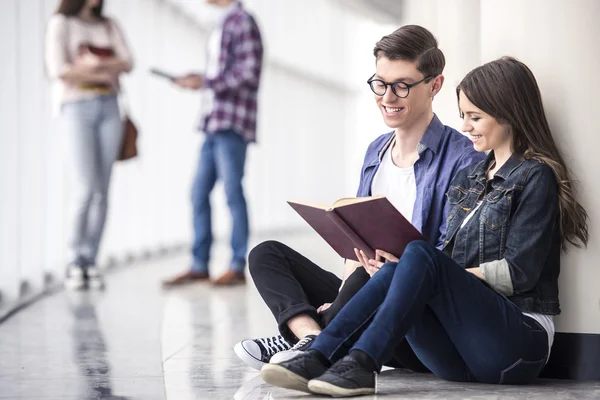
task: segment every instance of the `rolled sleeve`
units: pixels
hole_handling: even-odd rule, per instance
[[[511,296],[514,292],[512,280],[510,273],[510,268],[508,262],[504,259],[500,260],[484,263],[478,267],[484,276],[487,283],[500,293],[507,296]]]

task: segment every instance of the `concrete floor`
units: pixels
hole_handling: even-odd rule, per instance
[[[162,291],[159,284],[160,279],[185,268],[189,260],[182,256],[114,270],[108,276],[108,286],[104,292],[61,292],[45,298],[13,316],[0,326],[0,399],[167,399],[171,400],[200,399],[287,399],[308,398],[308,395],[270,387],[262,382],[258,373],[238,360],[232,349],[235,343],[247,337],[270,336],[276,334],[276,324],[251,282],[244,287],[217,289],[203,283],[176,290]],[[414,374],[398,370],[388,370],[379,375],[377,397],[414,399],[600,399],[600,382],[583,383],[541,380],[534,386],[524,387],[463,384],[442,381],[431,375]],[[333,271],[341,272],[341,261],[314,233],[278,238]],[[222,271],[227,261],[227,247],[215,247],[215,275]]]

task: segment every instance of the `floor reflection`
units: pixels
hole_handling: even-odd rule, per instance
[[[232,397],[243,383],[257,374],[250,375],[247,367],[239,361],[233,352],[233,346],[248,330],[248,316],[246,300],[240,296],[240,288],[213,288],[206,284],[198,284],[193,286],[165,292],[163,331],[162,335],[165,382],[168,394],[177,399],[192,399],[201,398],[209,393],[218,393],[229,392]],[[172,345],[179,342],[180,347]]]
[[[257,372],[257,375],[244,383],[235,393],[233,397],[236,400],[267,400],[272,399],[271,392],[271,388],[265,383]]]
[[[86,383],[85,391],[82,395],[81,399],[101,399],[124,400],[131,398],[114,394],[111,384],[111,369],[108,361],[107,346],[96,313],[96,302],[102,293],[82,291],[80,292],[68,292],[67,297],[69,308],[73,317],[70,331],[73,341],[73,352],[75,363],[79,369]]]

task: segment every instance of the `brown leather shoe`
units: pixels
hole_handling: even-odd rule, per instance
[[[246,280],[243,272],[238,272],[233,270],[229,270],[222,275],[217,279],[212,282],[214,286],[230,286],[242,284],[245,284]]]
[[[190,283],[209,280],[209,275],[206,273],[200,273],[190,270],[186,272],[169,279],[162,282],[163,287],[171,287],[184,285]]]

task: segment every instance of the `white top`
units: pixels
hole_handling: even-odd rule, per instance
[[[67,17],[61,14],[55,14],[50,19],[47,27],[45,49],[45,60],[47,75],[57,84],[55,90],[55,106],[59,106],[64,103],[93,98],[100,94],[96,91],[83,89],[60,80],[60,76],[77,57],[79,44],[88,43],[96,47],[109,47],[113,48],[115,55],[132,65],[132,57],[123,35],[120,29],[114,20],[110,19],[106,22],[88,23],[77,17]]]
[[[227,17],[235,10],[237,6],[236,2],[232,2],[228,7],[221,9],[214,9],[213,11],[212,20],[213,26],[210,32],[207,44],[205,78],[215,78],[219,73],[219,61],[220,57],[224,23]],[[202,110],[201,114],[203,118],[208,116],[212,111],[214,100],[214,93],[210,90],[203,90],[201,98],[202,104],[201,108]]]
[[[206,78],[215,78],[219,73],[219,61],[223,30],[223,25],[222,23],[215,26],[210,32],[207,45],[207,55],[205,75]],[[207,117],[212,111],[214,100],[214,93],[210,90],[203,90],[201,95],[202,103],[202,107],[201,117]]]
[[[542,326],[546,332],[548,336],[548,357],[546,361],[548,361],[553,343],[555,332],[555,327],[553,319],[553,316],[537,313],[523,312],[523,314],[532,318],[538,322]],[[461,225],[461,230],[473,216],[481,205],[483,201],[478,201],[476,206],[467,216],[463,221]]]
[[[414,167],[404,168],[399,168],[393,163],[392,154],[392,150],[394,142],[388,148],[382,158],[381,164],[374,177],[371,188],[372,195],[384,195],[399,212],[411,223],[417,190],[414,171]]]

